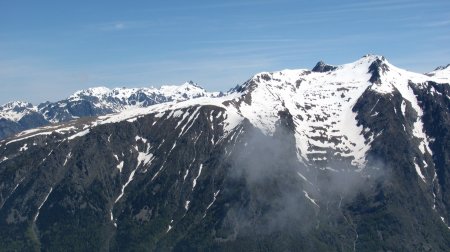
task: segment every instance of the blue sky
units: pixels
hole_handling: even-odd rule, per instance
[[[331,64],[341,64],[355,61],[367,52],[386,56],[391,63],[406,69],[421,72],[430,71],[438,66],[450,63],[450,0],[417,1],[413,0],[390,0],[358,1],[354,0],[328,1],[269,0],[185,1],[172,0],[160,1],[46,1],[0,0],[0,103],[18,99],[36,103],[48,100],[53,101],[66,97],[77,90],[93,86],[128,87],[159,86],[163,84],[180,84],[191,79],[210,91],[225,90],[243,82],[257,72],[279,70],[289,68],[312,68],[317,61],[322,60]]]

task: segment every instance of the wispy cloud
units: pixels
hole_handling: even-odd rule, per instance
[[[430,22],[422,24],[423,27],[431,27],[429,28],[436,27],[441,27],[446,26],[450,27],[450,20],[440,20],[442,21],[438,21]]]
[[[119,31],[131,29],[144,28],[154,26],[156,26],[156,23],[148,21],[113,21],[111,22],[107,22],[88,25],[87,28],[88,29],[95,31]]]
[[[292,42],[296,41],[295,39],[281,38],[257,38],[253,39],[234,39],[214,40],[206,40],[198,41],[198,43],[209,44],[231,44],[250,43],[279,43]]]
[[[182,25],[188,23],[195,21],[196,19],[195,17],[187,16],[177,16],[179,17],[157,18],[144,19],[126,20],[119,20],[111,21],[89,24],[81,27],[81,31],[84,32],[88,31],[95,32],[104,32],[125,31],[134,30],[138,32],[141,32],[145,30],[164,31],[168,33],[177,30],[181,29]]]
[[[316,38],[285,38],[287,39],[273,38],[247,39],[234,39],[196,41],[195,43],[206,46],[200,47],[183,52],[196,53],[200,53],[208,55],[218,55],[241,56],[252,55],[253,53],[264,52],[269,52],[273,54],[300,52],[310,52],[323,51],[327,48],[335,48],[340,46],[365,43],[382,37],[379,32],[370,32],[350,35],[328,36],[320,39]]]
[[[353,12],[366,12],[389,11],[394,11],[399,9],[403,9],[402,10],[428,6],[433,6],[433,4],[426,1],[410,0],[380,0],[376,1],[369,1],[355,2],[348,4],[343,4],[335,6],[332,8],[326,8],[322,11],[319,10],[318,13],[325,14],[337,14]]]
[[[157,8],[159,7],[137,10],[140,12],[163,12],[165,11],[170,12],[182,10],[188,11],[197,10],[217,9],[230,8],[251,7],[265,5],[273,5],[286,4],[291,3],[296,1],[294,0],[230,0],[226,1],[207,1],[202,3],[198,3],[191,1],[188,5],[178,6],[170,6],[170,8]]]
[[[123,22],[119,22],[115,24],[114,27],[116,30],[121,30],[127,27],[126,26]]]

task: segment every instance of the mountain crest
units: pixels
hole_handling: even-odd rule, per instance
[[[387,72],[388,70],[389,72],[389,67],[386,60],[383,56],[367,56],[372,58],[373,59],[371,64],[369,67],[369,73],[372,74],[371,78],[368,80],[372,83],[379,84],[381,84],[381,76]]]
[[[445,66],[440,66],[438,67],[433,71],[425,74],[425,75],[436,78],[438,81],[442,83],[443,82],[445,83],[450,81],[450,64],[449,64]]]
[[[9,102],[1,106],[0,107],[0,111],[3,110],[3,111],[8,110],[14,110],[12,111],[22,110],[28,108],[33,108],[33,105],[30,103],[22,101],[11,101],[13,102]]]
[[[323,62],[324,61],[319,61],[312,70],[314,72],[327,72],[332,71],[336,69],[338,68],[335,66],[329,65]]]
[[[186,82],[185,81],[185,85],[189,85],[201,88],[203,89],[200,85],[195,82],[191,80],[190,80]]]
[[[387,60],[384,56],[380,55],[372,54],[367,54],[363,56],[362,59],[369,59],[370,61],[374,61],[378,60],[382,61],[387,62]]]
[[[440,66],[435,69],[435,71],[441,70],[450,69],[450,64],[445,65],[447,66]]]
[[[28,129],[33,125],[33,127],[47,125],[45,124],[64,122],[83,117],[88,117],[99,116],[123,111],[132,108],[139,108],[167,102],[179,102],[200,97],[211,97],[220,96],[222,93],[210,93],[192,81],[190,81],[178,86],[172,85],[166,85],[159,88],[115,88],[111,89],[103,86],[90,88],[77,91],[66,99],[55,102],[48,102],[42,103],[35,107],[31,103],[17,101],[8,103],[0,107],[0,119],[4,119],[8,122],[6,126],[0,127],[0,139],[7,137],[20,131]],[[39,124],[27,122],[25,126],[21,124],[23,116],[28,116],[29,120],[36,121]],[[33,114],[33,119],[28,115]]]
[[[95,87],[77,91],[72,95],[68,98],[73,98],[78,97],[76,98],[83,96],[95,96],[99,97],[111,93],[111,89],[108,88],[103,86],[99,86],[101,87]]]

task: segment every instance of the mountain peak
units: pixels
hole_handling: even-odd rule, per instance
[[[36,107],[34,107],[31,103],[20,101],[12,101],[0,106],[0,119],[2,118],[16,122],[18,121],[24,116],[28,114],[32,113],[36,111]]]
[[[109,88],[102,86],[98,87],[96,87],[80,90],[74,93],[71,97],[88,96],[101,96],[110,93],[111,91]]]
[[[177,87],[181,89],[186,89],[195,88],[193,89],[197,88],[202,90],[206,90],[205,89],[195,82],[191,80],[188,81],[183,84],[178,86],[173,86],[176,87]]]
[[[200,87],[197,83],[191,80],[188,81],[183,84],[188,85],[190,85],[198,87]]]
[[[437,80],[447,82],[450,80],[450,64],[446,65],[445,67],[445,65],[437,67],[436,69],[431,72],[427,73],[425,73],[425,75],[436,78]]]
[[[368,80],[372,83],[380,84],[381,82],[381,75],[385,73],[390,69],[384,56],[372,55],[368,55],[370,56],[365,56],[365,58],[369,58],[369,62],[371,62],[368,73],[372,74],[371,78]]]
[[[448,65],[444,66],[445,65],[437,67],[434,71],[445,70],[446,69],[450,69],[450,64],[446,64]]]
[[[380,61],[387,62],[387,60],[384,56],[380,55],[372,54],[367,54],[363,56],[362,59],[369,59],[371,61],[375,61],[379,60]]]
[[[22,101],[11,101],[13,102],[9,102],[1,106],[0,105],[0,110],[22,110],[28,108],[33,108],[33,106],[31,103]]]
[[[314,72],[327,72],[332,71],[338,68],[335,66],[329,65],[322,61],[319,61],[312,70]]]

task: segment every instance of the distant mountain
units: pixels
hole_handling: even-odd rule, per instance
[[[427,73],[426,75],[434,77],[439,80],[442,81],[449,81],[450,79],[450,64],[447,64],[449,65],[437,67],[434,71]]]
[[[194,98],[208,96],[217,96],[221,93],[210,93],[191,81],[179,86],[163,86],[159,89],[153,88],[120,88],[110,89],[103,87],[90,88],[86,90],[81,90],[72,95],[67,99],[56,102],[48,102],[42,103],[35,107],[29,103],[21,102],[14,102],[8,103],[0,107],[0,140],[24,130],[33,128],[53,123],[66,122],[75,119],[85,117],[97,116],[115,113],[131,108],[138,107],[145,107],[161,103],[172,101],[182,101]]]
[[[0,142],[0,243],[4,250],[99,251],[450,251],[450,82],[439,77],[409,72],[392,65],[383,56],[367,55],[352,63],[333,66],[319,62],[313,71],[306,69],[259,73],[223,96],[207,95],[179,102],[167,102],[141,108],[133,104],[118,113],[80,119],[25,131]],[[98,97],[110,97],[108,90],[89,90],[87,97],[97,97],[92,104],[103,104]]]
[[[36,107],[29,103],[17,101],[8,103],[0,107],[0,139],[10,136],[16,133],[27,129],[39,127],[48,124],[47,120],[39,113]]]

